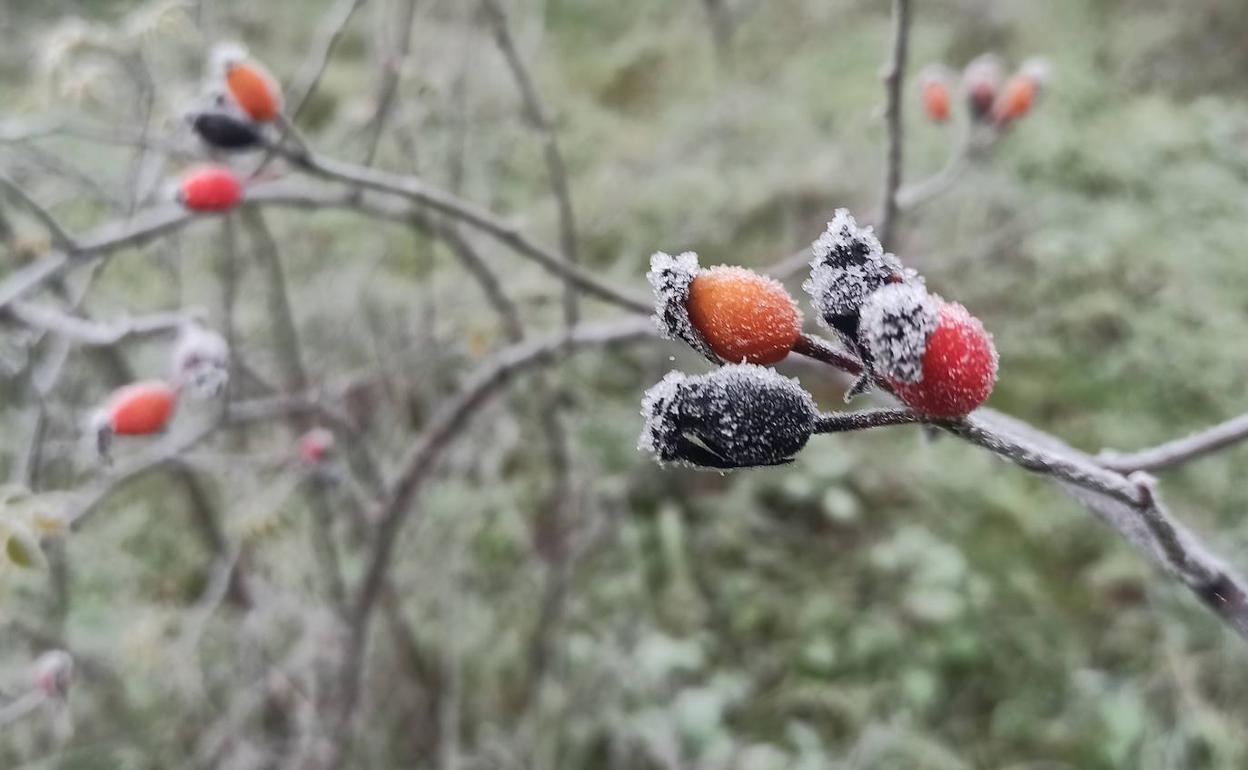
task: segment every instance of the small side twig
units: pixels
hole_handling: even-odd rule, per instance
[[[887,150],[878,236],[887,249],[892,244],[898,209],[897,192],[901,183],[902,174],[904,137],[903,126],[903,103],[904,77],[908,54],[908,44],[911,9],[910,0],[892,0],[892,42],[890,56],[883,73],[886,93],[885,118],[888,145]]]
[[[555,129],[511,34],[508,20],[499,0],[483,0],[483,6],[492,24],[496,41],[517,86],[526,118],[540,134],[547,173],[558,210],[561,249],[563,257],[569,264],[576,265],[579,261],[575,218],[566,166]],[[578,320],[577,291],[571,283],[565,283],[564,300],[565,323],[570,326]]]
[[[1112,450],[1103,450],[1096,458],[1103,467],[1124,473],[1139,471],[1154,471],[1173,468],[1208,455],[1248,439],[1248,414],[1244,414],[1188,436],[1171,441],[1137,452],[1123,453]]]
[[[33,215],[46,228],[53,243],[57,248],[67,252],[73,252],[78,248],[74,239],[59,223],[53,215],[26,193],[22,186],[17,183],[6,175],[0,173],[0,187],[4,188],[13,199],[17,201]]]

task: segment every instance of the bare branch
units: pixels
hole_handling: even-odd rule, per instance
[[[902,175],[904,134],[903,129],[903,104],[904,76],[908,53],[908,42],[911,11],[910,0],[892,0],[893,31],[891,53],[883,74],[886,92],[885,118],[888,144],[878,237],[886,248],[891,247],[896,222],[898,206],[897,194]]]
[[[4,174],[0,174],[0,186],[6,189],[12,198],[16,200],[41,222],[47,230],[53,243],[57,248],[71,252],[76,249],[75,241],[69,234],[47,210],[27,194],[23,187]]]
[[[350,184],[357,187],[400,196],[448,215],[488,234],[518,252],[534,260],[551,272],[572,283],[580,289],[601,299],[637,312],[649,312],[650,303],[627,295],[596,280],[581,268],[565,264],[562,256],[534,242],[518,228],[476,205],[427,184],[418,178],[398,175],[334,160],[311,154],[289,156],[292,163],[312,174]]]
[[[1213,453],[1248,439],[1248,414],[1244,414],[1194,434],[1161,444],[1155,447],[1131,453],[1122,453],[1111,450],[1104,450],[1095,458],[1104,467],[1124,473],[1139,471],[1154,471],[1172,468]]]
[[[298,80],[299,84],[291,92],[300,95],[293,102],[294,106],[289,113],[289,121],[294,124],[302,114],[323,77],[334,49],[343,36],[354,14],[368,0],[338,0],[334,7],[323,16],[317,31],[317,38],[311,49],[313,53],[305,61]]]
[[[371,166],[375,159],[385,127],[393,111],[396,101],[403,65],[410,52],[411,38],[417,0],[406,0],[403,13],[397,24],[398,30],[398,38],[393,51],[387,51],[384,57],[382,79],[374,112],[365,125],[364,130],[369,136],[366,142],[366,150],[363,161],[363,166]]]
[[[876,409],[848,412],[836,412],[822,414],[817,418],[814,433],[832,433],[857,431],[875,428],[914,424],[928,421],[923,415],[908,409],[897,408]]]
[[[943,168],[927,178],[901,187],[897,192],[895,198],[898,211],[910,211],[946,192],[960,177],[971,164],[972,158],[972,143],[970,139],[970,129],[967,129]]]
[[[116,345],[134,338],[168,335],[177,331],[179,327],[191,318],[194,314],[173,311],[133,317],[111,322],[98,322],[65,313],[45,305],[18,301],[9,305],[6,311],[18,321],[30,327],[47,331],[84,346],[101,347]]]
[[[512,37],[508,20],[499,0],[481,0],[493,27],[495,39],[513,77],[520,95],[526,117],[542,137],[544,159],[549,180],[558,210],[560,234],[560,245],[564,259],[573,266],[579,262],[575,219],[566,166],[552,122]],[[577,295],[574,285],[565,282],[564,303],[565,322],[570,326],[578,320]]]
[[[416,494],[428,478],[442,453],[486,402],[510,383],[514,377],[528,370],[546,365],[573,350],[625,344],[656,336],[656,330],[648,321],[638,319],[619,323],[578,326],[570,336],[562,335],[512,346],[498,353],[471,375],[455,398],[438,410],[407,454],[381,508],[380,521],[371,546],[363,579],[356,595],[351,618],[351,638],[343,663],[338,695],[340,710],[334,732],[333,753],[326,766],[341,768],[347,760],[352,730],[351,723],[359,693],[359,681],[370,621],[387,579],[393,552],[401,529],[413,509]]]

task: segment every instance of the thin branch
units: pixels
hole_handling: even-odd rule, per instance
[[[794,352],[829,365],[851,375],[859,375],[863,370],[862,364],[851,353],[838,349],[825,340],[808,334],[801,334],[793,347]]]
[[[400,83],[403,65],[409,54],[417,0],[406,0],[403,13],[398,22],[398,39],[393,51],[387,51],[384,56],[382,80],[378,92],[377,103],[373,113],[363,129],[369,136],[366,142],[366,151],[362,163],[366,166],[371,166],[376,157],[384,130],[397,102],[398,88]]]
[[[349,754],[354,712],[359,693],[362,659],[366,648],[370,621],[385,584],[399,533],[412,510],[416,495],[430,475],[438,459],[483,405],[522,372],[549,364],[572,350],[625,344],[656,336],[653,325],[641,318],[620,323],[578,326],[570,336],[560,335],[509,347],[494,356],[471,375],[455,398],[439,409],[408,452],[381,508],[380,521],[371,546],[363,578],[356,596],[351,618],[351,636],[343,663],[338,695],[340,711],[334,730],[333,749],[327,767],[342,768]]]
[[[37,687],[29,690],[0,708],[0,729],[32,713],[47,701],[47,696]]]
[[[923,415],[908,409],[900,408],[888,408],[886,409],[874,409],[850,412],[837,412],[821,414],[816,420],[814,432],[818,434],[856,431],[882,427],[916,424],[928,421]]]
[[[89,347],[106,347],[120,344],[131,339],[172,334],[192,316],[184,312],[162,312],[109,322],[93,321],[63,312],[47,306],[33,303],[18,301],[8,306],[7,312],[21,323],[32,328],[44,330],[65,338],[74,343]]]
[[[343,36],[354,14],[368,0],[338,0],[335,6],[323,16],[318,28],[316,41],[311,47],[312,55],[304,62],[298,84],[291,92],[299,95],[289,113],[289,121],[294,124],[302,114],[316,90],[326,70],[335,48]]]
[[[1122,453],[1111,450],[1104,450],[1095,458],[1104,467],[1124,473],[1139,471],[1154,471],[1172,468],[1213,453],[1248,439],[1248,414],[1244,414],[1194,434],[1136,452]]]
[[[71,252],[76,249],[76,243],[72,237],[46,209],[26,193],[22,186],[4,174],[0,174],[0,186],[6,189],[12,198],[16,200],[43,224],[56,248]]]
[[[971,130],[967,129],[953,151],[944,167],[929,177],[901,187],[897,192],[895,197],[897,209],[901,211],[910,211],[946,192],[970,166],[973,158],[972,150],[974,146],[971,140]]]
[[[297,393],[308,389],[308,377],[303,361],[301,346],[290,301],[285,274],[277,244],[259,210],[251,208],[243,211],[241,218],[251,237],[254,255],[264,273],[267,293],[266,302],[275,351],[283,369],[286,391]],[[324,568],[330,597],[336,606],[345,607],[346,591],[333,532],[333,513],[324,494],[324,487],[311,479],[302,487],[315,519],[310,528],[313,545]],[[292,412],[287,421],[295,440],[313,425],[303,413]]]
[[[549,180],[558,210],[561,250],[564,258],[571,266],[579,263],[575,218],[566,166],[552,122],[512,37],[508,20],[499,0],[481,0],[492,25],[496,41],[517,86],[526,118],[541,135],[544,159]],[[574,285],[565,282],[564,303],[565,323],[570,326],[578,320],[577,296]]]
[[[903,103],[904,77],[908,53],[908,44],[911,9],[910,0],[892,0],[892,17],[893,21],[891,53],[883,74],[886,91],[885,119],[888,145],[884,178],[879,229],[879,237],[886,249],[891,246],[895,228],[898,208],[897,193],[901,183],[903,160]]]
[[[630,296],[599,282],[584,269],[566,263],[563,256],[536,243],[514,225],[503,220],[491,212],[430,185],[416,177],[396,175],[374,169],[329,159],[313,154],[296,154],[289,157],[294,165],[314,175],[350,184],[357,187],[400,196],[448,215],[486,233],[521,254],[527,256],[583,291],[614,304],[639,312],[650,312],[650,303]]]

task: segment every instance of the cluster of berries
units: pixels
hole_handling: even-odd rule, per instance
[[[801,340],[802,313],[781,283],[741,267],[701,268],[694,252],[673,256],[660,252],[653,255],[648,277],[656,296],[656,321],[664,336],[686,342],[720,368],[696,377],[673,371],[645,394],[641,410],[646,422],[638,445],[662,462],[725,469],[788,463],[818,428],[819,413],[812,398],[797,381],[763,366],[783,360]],[[916,411],[936,419],[960,419],[986,401],[995,384],[998,360],[990,335],[964,307],[928,293],[921,278],[884,249],[870,227],[860,227],[846,210],[840,209],[812,249],[811,275],[804,285],[822,324],[837,335],[861,360],[864,373],[847,394],[847,399],[878,384]]]
[[[251,151],[271,146],[265,130],[282,115],[283,100],[279,83],[260,63],[248,57],[245,50],[231,43],[219,48],[213,55],[212,80],[206,107],[187,114],[187,122],[210,156]],[[216,212],[230,210],[242,200],[243,184],[239,176],[229,166],[215,163],[191,168],[181,179],[177,194],[178,200],[190,210]]]
[[[195,321],[189,321],[181,327],[171,355],[171,378],[137,381],[115,390],[93,417],[91,423],[101,457],[108,458],[113,437],[157,434],[163,431],[173,416],[179,397],[184,393],[197,400],[206,400],[223,392],[229,378],[229,351],[226,341],[218,334]]]
[[[1050,81],[1051,67],[1042,57],[1025,60],[1016,73],[1006,79],[1004,68],[999,58],[992,54],[983,54],[970,62],[962,73],[960,87],[971,121],[978,124],[988,124],[1002,129],[1028,114]],[[920,98],[924,112],[933,122],[945,122],[950,118],[956,77],[949,68],[940,64],[931,64],[923,69],[919,77]]]

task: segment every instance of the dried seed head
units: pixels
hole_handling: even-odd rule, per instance
[[[922,379],[923,357],[929,336],[937,326],[939,301],[918,284],[890,284],[881,288],[869,297],[863,307],[861,316],[860,339],[871,357],[876,373],[893,381],[911,383]]]
[[[646,392],[641,408],[645,421],[638,448],[654,455],[661,464],[674,464],[705,468],[726,469],[783,464],[804,447],[810,436],[818,413],[813,400],[797,381],[780,375],[771,369],[751,364],[732,364],[703,375],[691,376],[674,371]]]
[[[836,211],[826,230],[812,246],[811,275],[802,287],[811,297],[821,322],[829,328],[843,335],[852,343],[856,344],[859,312],[865,299],[885,284],[917,280],[917,275],[903,267],[895,255],[886,253],[871,227],[860,227],[846,208]]]
[[[660,251],[651,256],[649,272],[645,275],[653,289],[655,297],[655,321],[663,337],[668,339],[684,341],[714,363],[720,363],[718,357],[694,327],[688,311],[688,303],[691,284],[700,271],[697,253],[687,252],[674,256]]]

